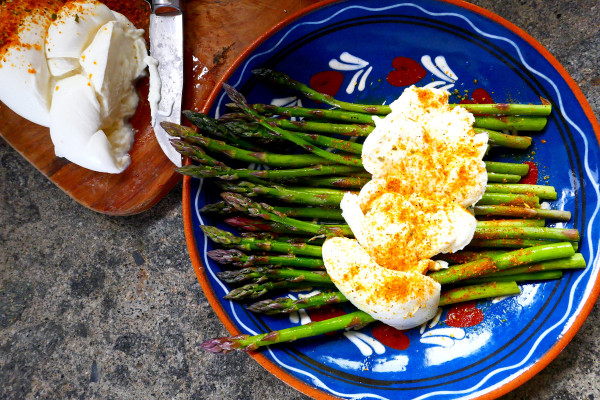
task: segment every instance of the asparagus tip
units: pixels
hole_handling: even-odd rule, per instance
[[[263,282],[267,279],[265,275],[261,275],[264,270],[264,269],[254,267],[250,267],[239,270],[229,271],[230,270],[217,272],[217,276],[225,283],[237,283],[244,282],[249,280],[254,279],[254,283],[259,283]],[[252,274],[256,274],[255,273],[261,276],[253,277]]]
[[[182,137],[183,133],[182,132],[188,128],[182,126],[178,124],[168,121],[162,121],[160,124],[163,129],[171,136]]]
[[[259,301],[247,306],[248,310],[255,313],[267,313],[279,310],[286,307],[281,301],[287,301],[291,299],[287,298],[267,299]]]
[[[252,74],[258,77],[266,77],[266,75],[272,72],[271,70],[264,68],[259,68],[251,70]]]
[[[260,215],[261,209],[262,204],[255,203],[249,198],[238,193],[228,192],[224,192],[220,194],[227,204],[228,204],[234,208],[238,211],[246,213],[250,213],[252,215]]]
[[[226,354],[236,350],[240,348],[241,346],[238,340],[243,339],[248,337],[248,335],[240,335],[233,337],[222,337],[218,338],[210,339],[202,343],[200,346],[202,349],[216,354]]]
[[[192,116],[198,114],[198,113],[191,110],[183,110],[182,113],[185,116],[189,119]]]
[[[254,299],[260,297],[268,292],[266,288],[254,283],[251,283],[232,290],[223,297],[226,299],[231,300]]]
[[[239,261],[241,257],[245,255],[244,253],[239,250],[235,249],[227,249],[229,250],[221,249],[214,249],[216,250],[211,250],[207,252],[207,256],[213,260],[221,264],[226,264],[235,263]]]
[[[227,245],[228,244],[237,244],[241,239],[237,237],[231,233],[217,228],[212,226],[206,225],[201,225],[201,229],[207,236],[210,239],[216,243]]]
[[[249,107],[244,96],[232,86],[226,83],[223,83],[223,87],[225,91],[232,101],[233,101],[239,106],[245,109],[249,108]]]

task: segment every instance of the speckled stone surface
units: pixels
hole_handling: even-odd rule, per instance
[[[0,399],[72,399],[306,399],[304,395],[277,380],[245,354],[232,354],[224,358],[200,351],[198,346],[204,339],[227,334],[208,303],[195,277],[186,248],[182,222],[181,187],[177,187],[152,209],[140,215],[124,218],[103,216],[83,208],[48,181],[4,142],[0,142]],[[536,38],[559,60],[580,86],[596,114],[600,115],[600,5],[597,0],[548,1],[536,0],[479,0],[474,3],[499,14]],[[595,307],[579,332],[565,350],[539,374],[502,399],[556,399],[561,400],[600,399],[600,309]]]

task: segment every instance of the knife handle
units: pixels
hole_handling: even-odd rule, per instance
[[[180,3],[180,0],[153,0],[152,3],[152,7],[154,12],[155,12],[164,7],[173,8],[179,11],[179,12],[183,12],[182,11]]]

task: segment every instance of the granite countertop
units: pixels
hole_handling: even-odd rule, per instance
[[[307,397],[270,375],[246,354],[232,354],[224,358],[201,351],[198,346],[204,339],[223,335],[227,333],[208,303],[195,276],[186,248],[182,219],[181,186],[177,186],[150,211],[132,217],[108,217],[83,208],[51,183],[0,139],[0,190],[0,399],[70,398],[95,399],[303,399]],[[472,2],[498,14],[528,32],[552,53],[578,83],[596,115],[600,115],[600,4],[595,0],[510,0],[504,1],[478,0]],[[502,399],[600,399],[600,310],[597,306],[567,348],[539,374]]]

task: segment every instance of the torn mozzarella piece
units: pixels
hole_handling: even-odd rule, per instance
[[[123,125],[114,126],[112,130],[105,132],[102,128],[102,121],[100,117],[100,105],[97,99],[96,94],[89,80],[79,74],[60,80],[54,95],[50,112],[50,134],[55,147],[56,156],[64,157],[77,164],[91,170],[110,173],[120,173],[130,164],[130,158],[127,152],[132,144],[133,136],[130,129]]]
[[[135,113],[138,102],[134,81],[145,74],[145,60],[148,56],[142,30],[138,30],[124,17],[98,2],[76,2],[63,8],[49,30],[47,54],[56,81],[52,104],[50,129],[57,156],[63,157],[83,167],[99,172],[120,173],[130,164],[130,158],[127,153],[131,147],[134,137],[133,130],[127,122]]]
[[[49,69],[52,76],[56,77],[60,77],[75,71],[80,68],[80,64],[78,58],[54,58],[47,60]]]
[[[363,227],[366,219],[362,209],[359,205],[358,199],[358,195],[348,192],[346,192],[342,198],[340,205],[342,212],[342,216],[350,228],[350,229],[359,243],[364,246],[367,244],[367,239],[364,235]]]
[[[48,29],[46,45],[46,55],[51,73],[56,77],[64,76],[70,73],[75,73],[80,70],[80,59],[84,51],[94,39],[96,34],[101,27],[110,21],[116,20],[113,12],[102,3],[79,0],[62,7],[56,15],[57,16]]]
[[[101,27],[91,43],[82,54],[80,63],[83,70],[83,75],[90,79],[100,101],[104,126],[110,126],[121,120],[130,118],[135,112],[138,100],[133,83],[137,78],[143,75],[146,65],[143,61],[147,55],[145,44],[140,33],[136,30],[131,31],[126,25],[117,21],[110,21]]]
[[[473,215],[457,204],[443,198],[429,199],[415,195],[405,196],[395,192],[386,192],[375,198],[366,209],[360,207],[359,196],[349,193],[345,194],[341,203],[342,214],[358,241],[378,264],[389,269],[422,273],[426,272],[432,262],[430,258],[437,254],[457,251],[465,247],[471,240],[474,234],[477,222]]]
[[[438,308],[440,293],[440,285],[432,279],[419,273],[392,270],[378,265],[359,244],[356,240],[336,237],[326,240],[323,246],[323,258],[327,272],[336,286],[347,298],[357,308],[369,314],[378,320],[398,329],[408,329],[418,326],[434,317]]]
[[[472,205],[482,197],[487,183],[487,173],[482,159],[487,147],[488,135],[484,133],[476,134],[472,128],[474,116],[461,107],[450,108],[448,104],[448,93],[434,88],[417,88],[413,86],[404,91],[402,95],[390,105],[392,112],[384,118],[374,117],[376,127],[364,142],[362,158],[365,169],[372,174],[374,178],[397,178],[395,190],[400,193],[406,195],[417,193],[422,196],[448,196],[465,207]]]
[[[96,1],[78,0],[70,3],[62,7],[56,15],[56,17],[48,29],[46,48],[46,54],[48,59],[57,58],[69,58],[78,60],[82,53],[91,42],[99,29],[108,22],[115,20],[115,16],[111,10],[103,4]]]

